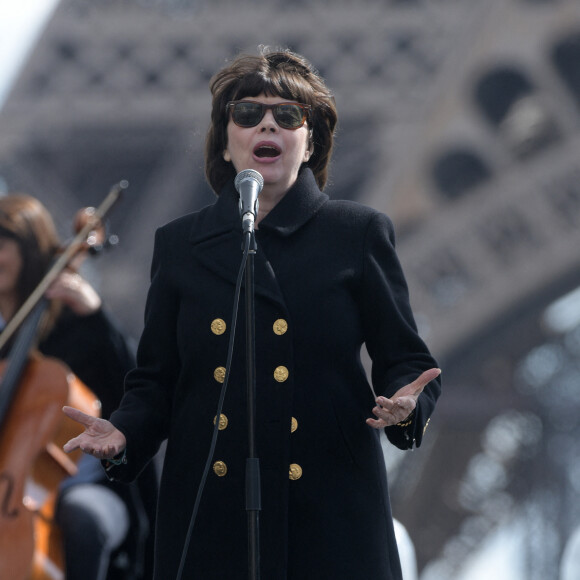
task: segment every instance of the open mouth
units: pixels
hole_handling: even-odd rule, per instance
[[[259,158],[273,158],[279,156],[281,152],[278,148],[272,145],[263,145],[258,147],[254,151],[254,155]]]

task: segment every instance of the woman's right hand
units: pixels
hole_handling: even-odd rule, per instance
[[[126,439],[122,432],[115,428],[112,423],[106,420],[88,415],[79,410],[68,406],[64,406],[63,411],[66,416],[83,425],[86,428],[84,432],[68,441],[62,448],[67,454],[78,449],[99,459],[111,459],[123,452],[126,447]]]

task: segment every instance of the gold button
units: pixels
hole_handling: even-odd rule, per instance
[[[223,334],[225,332],[226,328],[226,324],[224,320],[220,318],[217,318],[212,321],[211,326],[211,330],[214,334],[219,335]]]
[[[273,327],[274,333],[278,335],[282,335],[286,333],[288,329],[288,323],[283,319],[277,319],[274,323]]]
[[[294,463],[290,465],[289,472],[289,479],[295,481],[301,478],[303,472],[301,467],[297,464]]]
[[[215,474],[219,477],[222,477],[226,475],[227,471],[227,467],[224,461],[216,461],[213,465],[213,470]]]
[[[226,415],[222,414],[220,414],[220,416],[218,430],[223,430],[227,428],[228,424],[228,420]],[[216,421],[216,417],[214,417],[213,423],[215,426]]]
[[[214,371],[214,378],[217,382],[222,383],[224,382],[225,378],[226,371],[225,367],[217,367]]]
[[[279,366],[275,369],[274,373],[274,377],[277,382],[282,382],[286,381],[289,375],[289,373],[288,369],[284,366]]]
[[[296,431],[298,427],[298,421],[295,419],[297,418],[292,417],[291,422],[291,431],[292,433]]]

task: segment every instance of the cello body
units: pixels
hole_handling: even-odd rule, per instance
[[[21,580],[65,580],[62,542],[54,518],[58,487],[63,479],[76,473],[76,465],[81,453],[67,455],[62,450],[62,444],[83,430],[62,414],[62,407],[69,403],[94,416],[99,416],[100,403],[86,386],[82,384],[62,362],[34,353],[29,357],[8,413],[1,427],[0,438],[0,579]],[[5,371],[5,361],[0,366],[0,375]]]

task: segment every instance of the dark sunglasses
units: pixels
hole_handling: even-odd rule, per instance
[[[243,100],[227,102],[226,110],[231,111],[232,119],[238,127],[248,128],[257,126],[263,118],[267,110],[272,110],[273,115],[276,122],[281,128],[294,130],[302,127],[306,120],[310,118],[311,105],[291,102],[286,102],[274,104],[265,104],[253,101]]]

